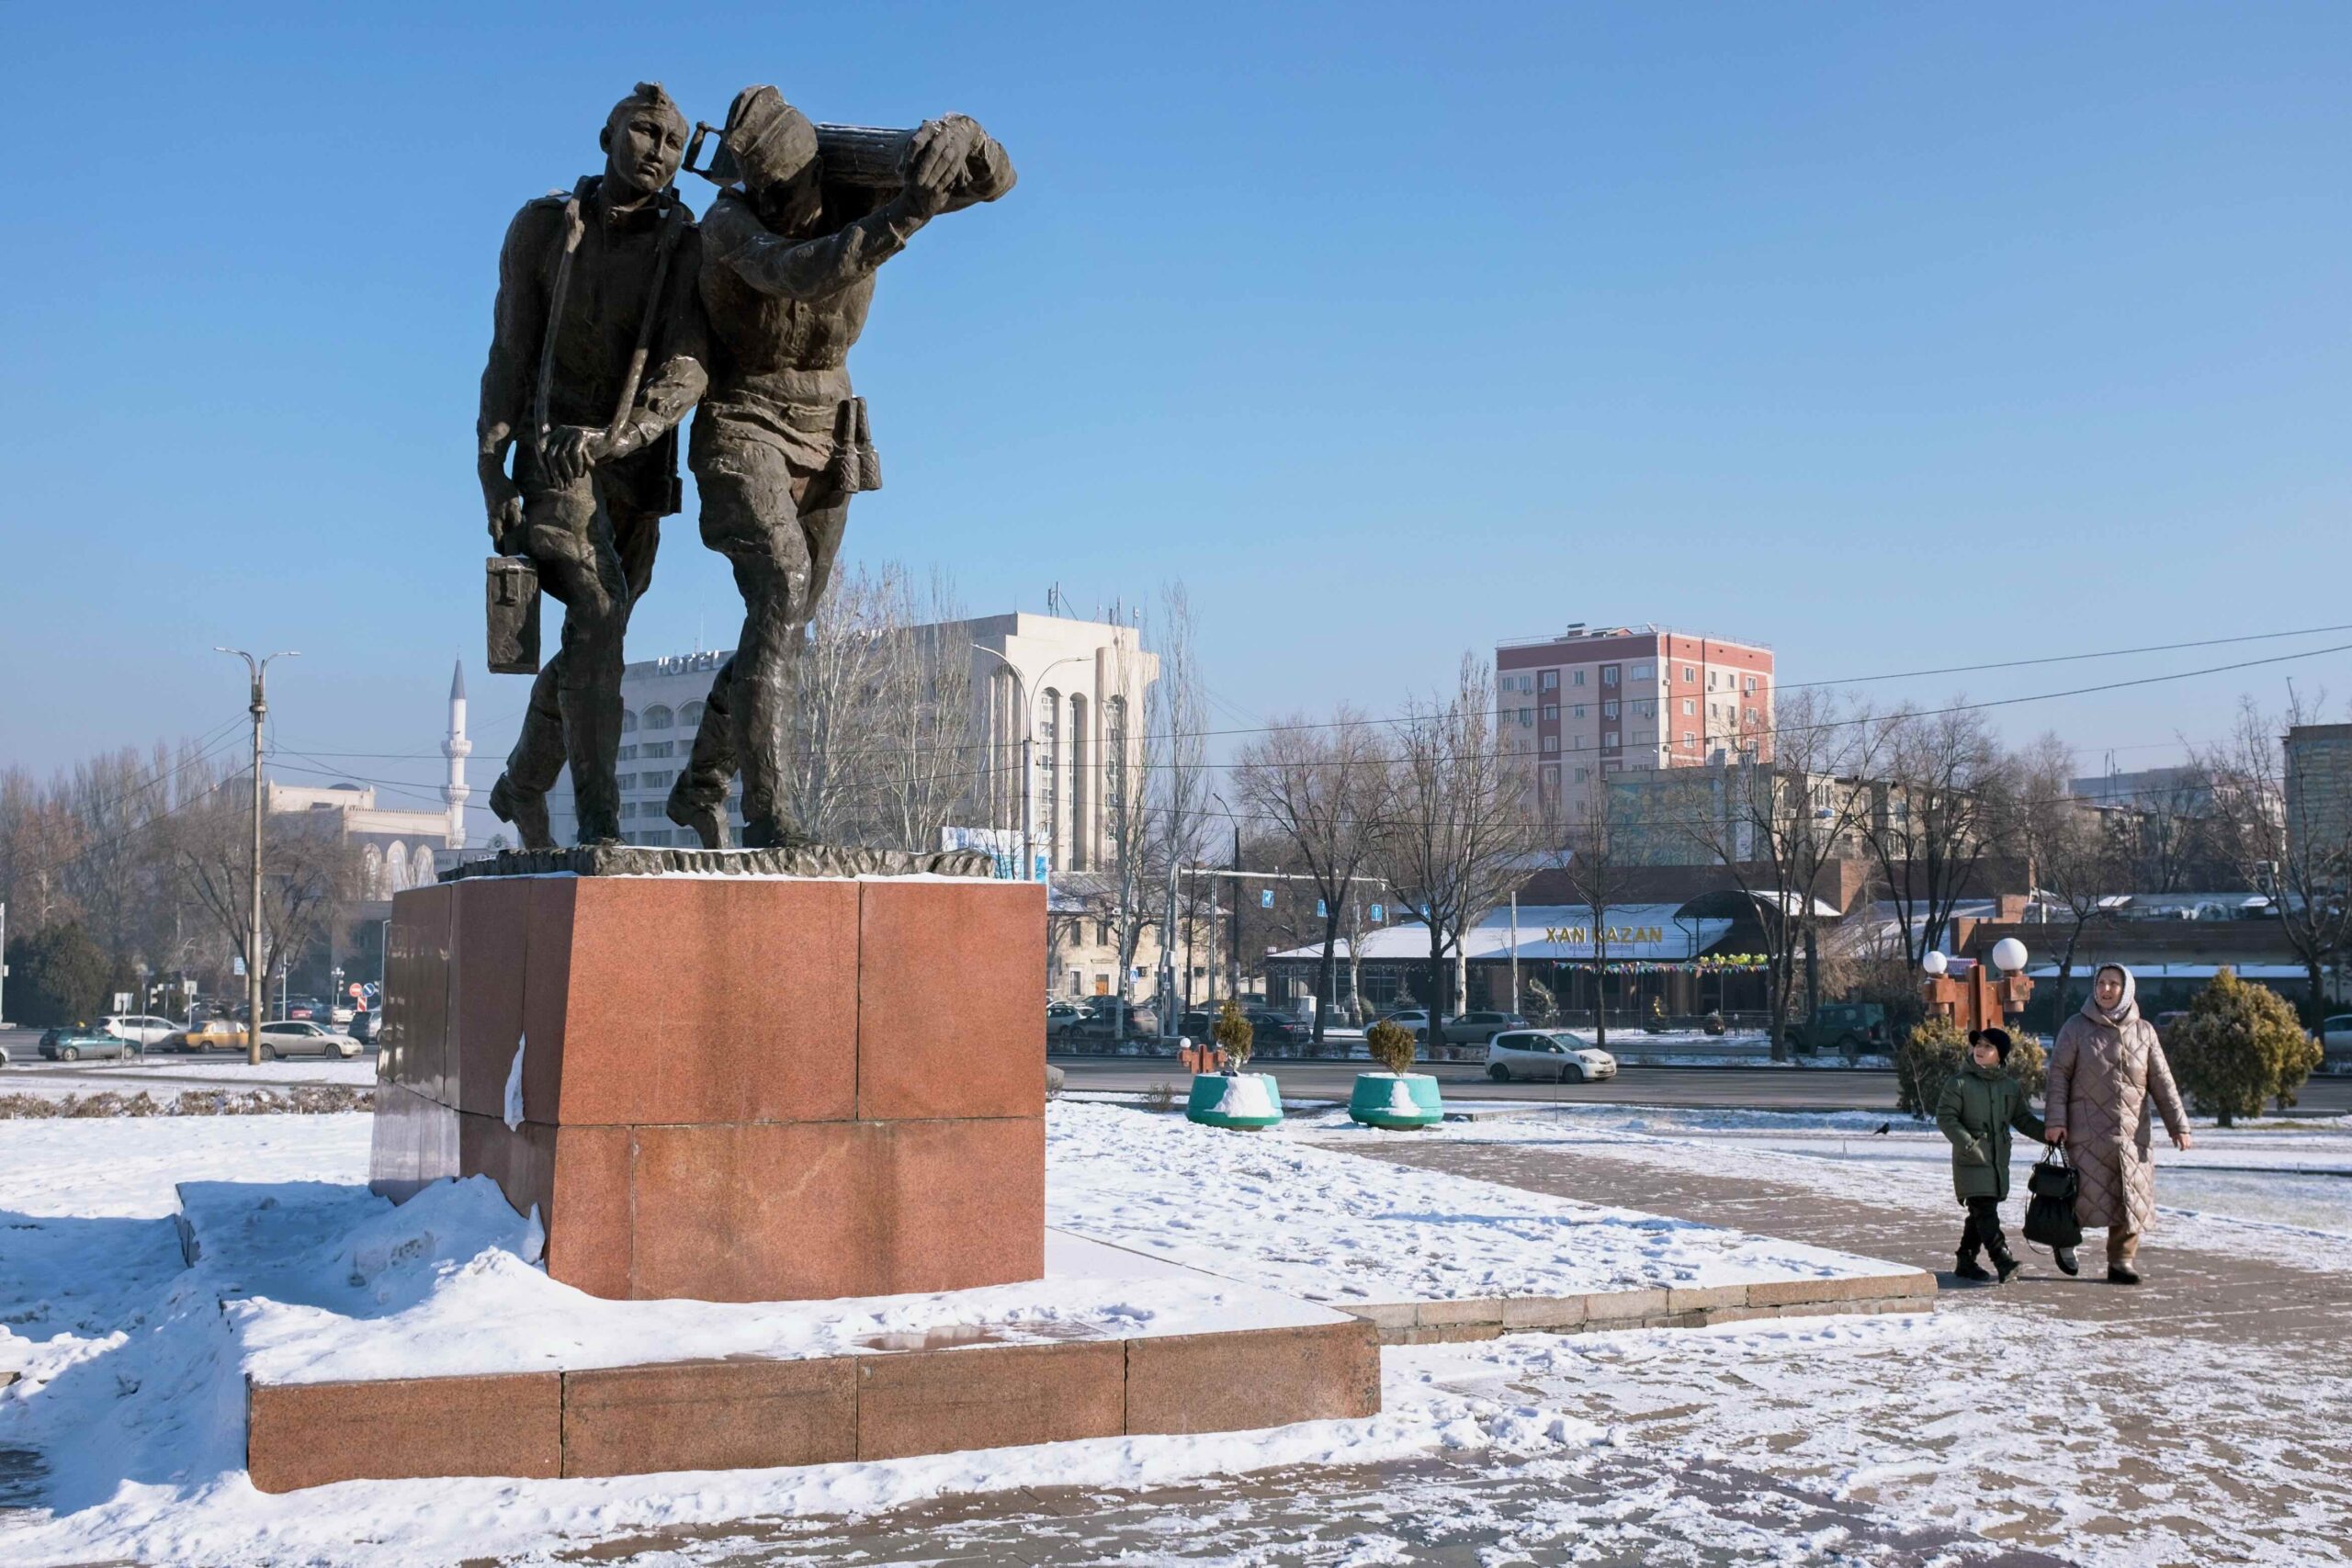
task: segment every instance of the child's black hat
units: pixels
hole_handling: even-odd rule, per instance
[[[1989,1044],[1995,1048],[2001,1061],[2005,1064],[2012,1047],[2012,1039],[2007,1031],[1997,1027],[1994,1027],[1972,1032],[1969,1038],[1971,1045],[1980,1043]]]

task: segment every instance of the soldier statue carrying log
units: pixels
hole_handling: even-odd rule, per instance
[[[785,760],[796,660],[841,546],[850,497],[881,484],[863,400],[853,395],[845,362],[870,310],[876,271],[936,215],[1003,196],[1016,177],[1003,149],[967,117],[949,115],[906,131],[813,124],[769,85],[736,96],[708,169],[696,168],[684,118],[658,85],[642,85],[607,118],[605,174],[527,204],[511,225],[501,256],[495,333],[482,383],[477,457],[495,548],[489,582],[492,669],[537,672],[523,729],[489,803],[532,850],[552,846],[545,795],[569,763],[582,845],[617,841],[622,640],[631,607],[649,584],[662,517],[678,511],[675,427],[700,399],[689,446],[705,544],[729,557],[746,612],[735,654],[718,671],[666,811],[709,849],[727,848],[726,786],[741,767],[746,848],[787,849],[806,842],[786,802]],[[560,652],[537,669],[534,579],[566,607]],[[698,227],[670,184],[682,164],[722,187]]]
[[[706,849],[727,846],[726,784],[740,764],[747,848],[788,847],[807,840],[791,816],[783,780],[794,667],[810,618],[824,592],[842,541],[851,498],[881,483],[863,400],[853,395],[845,362],[871,308],[876,271],[934,216],[1005,194],[1015,176],[1002,148],[965,116],[936,118],[908,133],[815,126],[771,86],[752,86],[734,99],[709,175],[724,186],[704,218],[700,290],[711,333],[711,385],[695,424],[688,455],[700,495],[703,542],[729,558],[746,608],[735,655],[716,674],[692,749],[666,805],[671,819],[694,829]]]

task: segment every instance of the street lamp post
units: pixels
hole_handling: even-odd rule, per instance
[[[248,665],[250,681],[249,712],[252,717],[252,845],[246,963],[249,1014],[247,1034],[249,1065],[257,1066],[262,1059],[259,1032],[264,1010],[266,982],[261,964],[262,933],[263,747],[265,720],[266,716],[266,672],[267,664],[277,658],[300,657],[298,652],[284,650],[258,658],[245,650],[216,646],[215,650],[243,658]]]
[[[994,658],[1003,664],[1012,678],[1022,714],[1021,746],[1021,792],[1022,880],[1035,880],[1032,822],[1032,795],[1034,788],[1034,709],[1029,695],[1029,688],[1019,668],[1005,654],[976,642],[970,644],[974,650]],[[1039,680],[1065,663],[1079,662],[1092,657],[1091,653],[1065,656],[1053,661],[1039,671]]]

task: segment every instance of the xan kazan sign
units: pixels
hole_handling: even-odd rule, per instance
[[[1625,927],[1602,928],[1602,941],[1609,943],[1657,942],[1664,939],[1663,928],[1658,926]],[[1580,926],[1545,927],[1544,939],[1550,942],[1572,945],[1589,945],[1592,940],[1592,929]]]

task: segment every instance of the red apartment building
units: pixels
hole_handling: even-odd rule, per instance
[[[1692,766],[1751,755],[1762,761],[1771,759],[1774,656],[1767,647],[1645,626],[1594,627],[1577,622],[1557,637],[1501,642],[1496,650],[1498,730],[1503,750],[1518,759],[1527,780],[1530,805],[1547,819],[1572,825],[1601,777],[1623,771]]]

